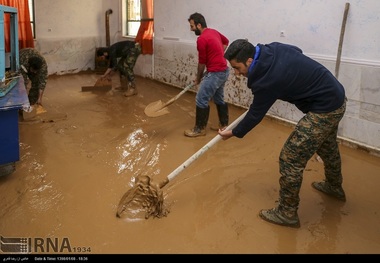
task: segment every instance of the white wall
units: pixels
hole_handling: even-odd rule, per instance
[[[80,0],[36,0],[35,5],[36,29],[36,48],[42,52],[48,63],[49,74],[60,74],[73,73],[89,69],[94,69],[95,63],[95,51],[96,47],[102,47],[106,45],[105,13],[108,9],[112,9],[113,13],[109,15],[110,35],[110,40],[111,44],[118,41],[120,32],[119,25],[119,0]]]
[[[217,29],[228,37],[232,41],[238,38],[248,38],[253,44],[266,43],[277,41],[297,45],[303,50],[305,54],[315,59],[327,67],[335,75],[336,61],[343,15],[346,2],[350,4],[342,52],[339,79],[345,87],[348,100],[347,112],[341,123],[338,136],[377,153],[380,149],[380,101],[380,1],[374,0],[318,0],[242,0],[238,1],[214,0],[205,1],[201,0],[183,1],[161,0],[155,2],[155,36],[154,75],[155,79],[180,87],[193,78],[196,71],[197,55],[195,43],[197,37],[190,30],[187,18],[194,12],[200,12],[205,16],[208,27]],[[245,80],[238,80],[231,75],[225,89],[226,100],[230,103],[245,107],[249,106],[253,98],[246,86]],[[302,114],[294,107],[288,103],[277,101],[270,111],[270,115],[292,122],[298,121]],[[285,31],[285,37],[280,36],[281,31]]]
[[[247,38],[253,43],[266,43],[274,41],[286,42],[296,44],[302,47],[305,53],[336,57],[344,9],[346,1],[350,3],[350,7],[346,30],[342,57],[351,59],[366,60],[379,64],[380,60],[380,4],[378,0],[318,0],[242,0],[236,1],[217,0],[205,1],[199,0],[187,1],[157,0],[155,4],[155,39],[162,39],[166,37],[179,38],[181,42],[189,41],[194,42],[195,38],[194,33],[190,32],[187,20],[190,14],[194,12],[201,12],[205,17],[209,27],[218,29],[222,32],[231,40],[239,38]],[[285,31],[285,37],[280,37],[280,31]]]
[[[196,36],[190,30],[187,19],[192,12],[199,12],[205,15],[209,27],[219,30],[232,41],[238,38],[248,38],[253,44],[277,41],[298,45],[308,55],[323,64],[334,73],[343,13],[346,1],[350,3],[350,7],[343,46],[339,78],[345,87],[349,101],[346,114],[340,126],[339,136],[371,150],[380,151],[380,95],[380,1],[376,0],[246,0],[237,1],[233,0],[156,0],[154,4],[155,22],[154,55],[140,56],[135,67],[136,74],[147,77],[179,87],[185,87],[194,77],[197,65]],[[110,16],[110,27],[111,43],[121,40],[121,29],[120,0],[36,0],[36,48],[40,50],[47,59],[49,67],[49,74],[65,74],[94,68],[95,47],[105,46],[105,12],[109,9],[115,11]],[[245,80],[238,80],[231,75],[226,87],[226,101],[247,108],[253,98],[246,86]],[[293,122],[297,121],[302,114],[291,105],[279,101],[269,110],[271,115]],[[280,31],[285,31],[285,37],[280,37]]]
[[[380,63],[380,0],[353,0],[349,1],[341,0],[285,0],[240,0],[239,2],[222,0],[204,1],[200,0],[188,1],[158,0],[155,4],[155,40],[157,44],[156,48],[162,50],[161,45],[169,45],[171,50],[173,45],[191,44],[195,46],[196,36],[189,30],[188,17],[192,12],[200,12],[205,16],[209,27],[217,29],[227,36],[231,41],[240,38],[248,38],[253,44],[277,41],[297,45],[308,55],[318,59],[336,62],[343,15],[346,2],[351,3],[347,21],[342,52],[342,62],[378,67]],[[279,36],[281,31],[285,32],[284,37]],[[332,66],[333,73],[335,73],[335,65]]]

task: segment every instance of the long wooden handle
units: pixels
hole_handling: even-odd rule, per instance
[[[345,30],[347,18],[350,5],[351,4],[347,2],[345,5],[345,7],[342,24],[341,28],[339,44],[338,49],[336,64],[335,71],[335,77],[338,78],[339,74],[339,70],[340,66],[342,49],[343,42]]]

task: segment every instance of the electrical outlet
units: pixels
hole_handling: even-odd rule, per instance
[[[280,32],[280,37],[285,37],[285,31],[283,30],[281,31]]]

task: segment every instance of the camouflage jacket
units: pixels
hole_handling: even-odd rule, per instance
[[[47,64],[45,59],[36,49],[30,48],[24,48],[19,51],[19,59],[20,71],[24,79],[25,86],[25,88],[31,79],[32,83],[32,86],[38,85],[38,88],[44,90],[46,86],[48,75],[48,71]],[[30,57],[34,57],[35,56],[39,57],[42,59],[43,63],[42,68],[35,74],[29,72],[29,66],[28,61]]]

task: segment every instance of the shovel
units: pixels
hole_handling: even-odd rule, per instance
[[[95,86],[82,86],[81,90],[82,92],[93,91],[108,91],[112,89],[112,81],[111,79],[103,78],[99,78],[94,85]]]
[[[152,182],[152,180],[147,176],[141,176],[138,180],[134,187],[130,189],[124,194],[119,203],[116,215],[118,217],[122,217],[122,214],[129,213],[132,217],[136,215],[136,211],[145,211],[145,218],[166,216],[168,212],[164,207],[163,202],[163,193],[161,189],[177,176],[181,172],[196,160],[215,144],[223,138],[218,134],[210,141],[168,175],[164,181],[158,184]],[[225,129],[229,130],[233,129],[244,117],[248,111],[248,109]]]
[[[37,115],[42,114],[47,112],[47,111],[43,106],[38,104],[37,106],[29,106],[31,107],[27,110],[29,111],[23,110],[22,115],[23,113],[23,120],[26,121],[34,119]]]
[[[161,100],[154,102],[153,102],[146,106],[144,113],[149,117],[156,117],[164,115],[170,113],[167,107],[168,106],[175,102],[175,101],[187,91],[195,85],[192,83],[187,86],[178,94],[176,96],[165,103],[164,104]]]

